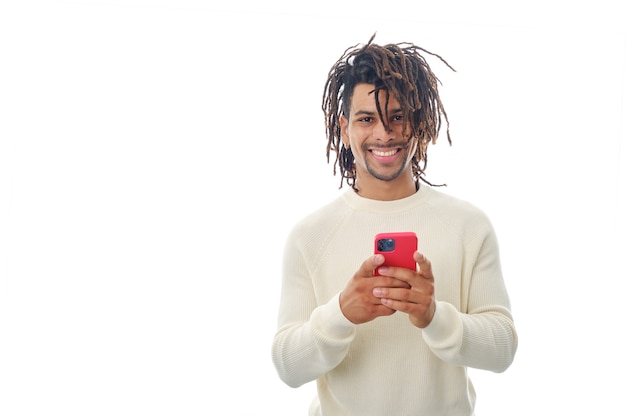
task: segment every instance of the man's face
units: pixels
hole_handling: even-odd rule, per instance
[[[403,118],[402,109],[394,96],[389,97],[388,112],[385,116],[389,130],[386,130],[377,112],[374,90],[374,85],[368,84],[358,84],[354,90],[351,102],[349,120],[342,116],[340,122],[342,128],[341,132],[344,145],[349,146],[354,156],[357,173],[357,183],[361,185],[375,184],[377,180],[391,183],[397,180],[406,183],[407,175],[413,180],[410,165],[417,148],[417,140],[403,136]],[[383,112],[388,92],[384,90],[379,91],[379,101]]]

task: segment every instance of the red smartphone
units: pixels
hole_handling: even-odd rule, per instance
[[[416,270],[416,263],[413,256],[418,246],[418,239],[416,233],[412,232],[392,232],[390,233],[380,233],[375,236],[374,249],[375,254],[380,254],[384,255],[385,259],[384,265],[401,267]],[[379,276],[378,269],[375,269],[374,275]]]

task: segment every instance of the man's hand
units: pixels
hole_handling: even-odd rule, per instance
[[[407,283],[409,287],[384,287],[381,285],[376,285],[372,290],[373,295],[380,299],[381,305],[385,306],[395,311],[401,311],[407,313],[412,324],[420,328],[424,328],[429,325],[433,318],[435,312],[436,304],[434,293],[434,278],[432,272],[430,261],[420,253],[416,251],[414,258],[419,267],[417,272],[409,269],[394,267],[381,267],[378,271],[382,276],[394,278]]]
[[[387,290],[403,288],[409,291],[409,286],[405,281],[399,280],[393,277],[383,276],[374,276],[374,269],[382,264],[385,261],[383,255],[377,254],[366,260],[355,274],[341,293],[339,300],[341,309],[345,317],[353,323],[358,324],[368,322],[380,316],[385,316],[392,315],[396,310],[392,307],[387,306],[382,303],[380,298],[374,295],[376,288],[383,288]]]

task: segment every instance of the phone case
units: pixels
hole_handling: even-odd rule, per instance
[[[375,236],[374,249],[375,253],[384,255],[385,259],[384,265],[401,267],[416,270],[416,265],[413,256],[418,246],[418,239],[416,233],[412,232],[392,232],[388,233],[380,233]],[[378,276],[378,269],[376,269],[373,274]]]

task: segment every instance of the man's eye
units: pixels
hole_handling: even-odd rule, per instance
[[[370,117],[364,117],[359,120],[360,121],[366,123],[368,123],[372,121],[372,118]]]
[[[392,117],[392,121],[401,121],[403,120],[403,116],[401,115],[396,115]]]

